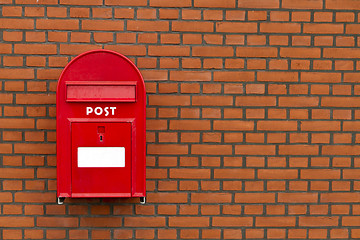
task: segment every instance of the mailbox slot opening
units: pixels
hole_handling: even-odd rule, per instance
[[[136,81],[118,82],[90,82],[84,81],[82,82],[66,82],[66,101],[69,102],[136,102]]]

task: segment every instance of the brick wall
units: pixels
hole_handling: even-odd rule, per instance
[[[356,0],[131,0],[1,0],[0,42],[0,140],[0,239],[290,239],[339,239],[360,238],[360,145],[360,85],[360,59],[360,2]],[[116,199],[66,200],[64,205],[56,205],[55,99],[57,79],[64,66],[75,56],[85,51],[100,48],[115,50],[129,57],[140,69],[146,82],[148,96],[147,115],[147,205],[138,205],[138,200]]]

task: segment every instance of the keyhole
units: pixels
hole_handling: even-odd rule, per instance
[[[103,136],[105,132],[105,127],[103,126],[98,126],[97,133],[98,131],[99,137],[100,142],[103,142]]]

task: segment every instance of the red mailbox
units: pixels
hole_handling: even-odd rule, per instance
[[[145,203],[145,101],[145,90],[143,78],[135,65],[123,55],[112,51],[104,50],[94,50],[82,54],[73,59],[64,69],[59,79],[57,89],[57,191],[58,203],[62,204],[66,197],[78,198],[107,197],[140,197],[140,202]]]

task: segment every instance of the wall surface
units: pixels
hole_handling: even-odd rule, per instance
[[[360,0],[104,0],[0,0],[0,65],[0,239],[349,239],[360,238],[360,85],[360,23]],[[56,205],[56,152],[55,101],[57,80],[64,66],[75,56],[88,50],[101,48],[114,50],[127,56],[140,68],[146,82],[147,94],[147,205],[138,205],[138,199],[67,199],[64,205]]]

